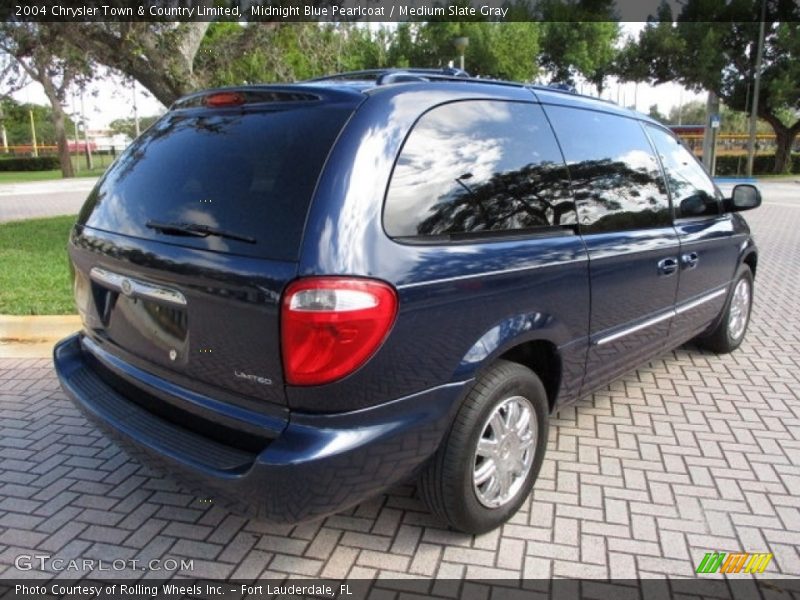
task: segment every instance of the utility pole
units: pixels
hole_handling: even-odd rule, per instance
[[[748,177],[752,177],[754,163],[758,108],[759,101],[761,72],[763,56],[763,49],[765,34],[766,8],[766,0],[762,0],[761,13],[755,68],[753,96],[752,101],[750,118],[746,172]]]
[[[80,99],[81,107],[81,119],[83,127],[84,148],[86,160],[87,169],[92,170],[93,164],[92,155],[89,146],[87,129],[88,130],[85,114],[84,95],[83,89],[81,89],[81,95]]]
[[[714,175],[717,127],[714,126],[714,121],[718,120],[719,110],[719,98],[713,91],[709,91],[706,106],[706,121],[704,130],[703,149],[703,163],[706,168],[712,175]]]
[[[74,130],[74,144],[75,160],[74,164],[76,175],[80,169],[80,161],[78,156],[79,150],[79,124],[80,118],[76,106],[76,93],[73,88],[72,99],[72,114]]]
[[[29,109],[30,124],[31,128],[32,142],[32,152],[34,157],[38,157],[37,139],[36,136],[35,123],[34,119],[33,110]]]
[[[5,115],[3,111],[1,104],[0,106],[0,133],[2,137],[3,150],[6,154],[9,152],[7,138],[7,134],[5,124]]]
[[[460,59],[460,69],[463,71],[465,68],[465,51],[469,44],[469,38],[464,36],[460,37],[453,38],[453,43],[459,53]]]

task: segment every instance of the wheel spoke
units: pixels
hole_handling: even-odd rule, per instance
[[[499,488],[499,496],[502,498],[506,498],[508,496],[511,486],[512,477],[509,469],[505,468],[501,468],[497,470],[497,480]]]
[[[531,416],[530,410],[526,407],[522,409],[520,416],[515,425],[515,430],[520,437],[524,436],[524,435],[528,430],[530,424]]]
[[[476,485],[481,485],[494,476],[497,470],[496,464],[494,460],[489,457],[482,462],[480,466],[475,469],[474,474],[474,481]]]
[[[507,429],[509,431],[515,430],[517,422],[519,418],[520,408],[518,402],[509,403],[505,421]]]
[[[534,443],[534,436],[529,432],[520,438],[519,444],[520,454],[523,455],[525,451],[532,447]]]
[[[488,500],[492,501],[496,500],[501,493],[500,486],[496,474],[491,477],[484,491],[485,496]]]
[[[476,452],[478,456],[493,458],[497,455],[498,444],[497,440],[485,438],[480,438]]]
[[[507,430],[506,423],[498,411],[493,416],[490,422],[496,439],[500,440],[504,439],[507,434]]]

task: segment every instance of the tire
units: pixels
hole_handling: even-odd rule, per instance
[[[741,265],[728,297],[720,319],[713,330],[696,340],[700,346],[718,354],[729,353],[739,347],[745,336],[751,312],[754,288],[754,279],[750,268],[746,265]]]
[[[516,363],[499,360],[478,378],[461,405],[450,429],[438,450],[420,474],[418,487],[423,500],[431,511],[457,530],[475,534],[486,532],[503,524],[518,510],[528,496],[542,465],[547,443],[548,421],[548,402],[545,389],[540,379],[529,369]],[[525,423],[526,410],[528,415],[527,427]],[[481,449],[477,447],[482,438]]]

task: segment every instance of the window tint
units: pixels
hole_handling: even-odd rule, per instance
[[[388,234],[395,237],[411,237],[527,230],[577,223],[574,207],[569,191],[567,173],[557,144],[540,106],[532,104],[483,100],[455,102],[435,108],[421,117],[406,141],[396,164],[388,190],[384,216],[384,225]]]
[[[669,199],[666,193],[658,162],[640,124],[635,120],[600,112],[549,105],[546,109],[561,144],[568,166],[582,230],[588,233],[664,226],[670,223]]]
[[[715,186],[695,157],[673,136],[662,129],[648,125],[648,130],[662,162],[668,186],[671,194],[677,217],[693,217],[719,214],[720,210],[719,203],[716,194]]]
[[[79,222],[95,228],[197,248],[292,261],[298,253],[303,225],[312,194],[326,156],[351,109],[324,108],[315,103],[299,104],[274,110],[188,110],[169,113],[150,128],[121,155],[89,197],[79,217]],[[189,223],[209,226],[256,240],[254,244],[216,236],[208,237],[165,235],[147,227],[147,221]]]

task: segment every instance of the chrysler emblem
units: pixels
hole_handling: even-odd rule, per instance
[[[128,279],[123,279],[120,285],[121,290],[123,294],[130,297],[133,293],[133,286],[132,282]]]

